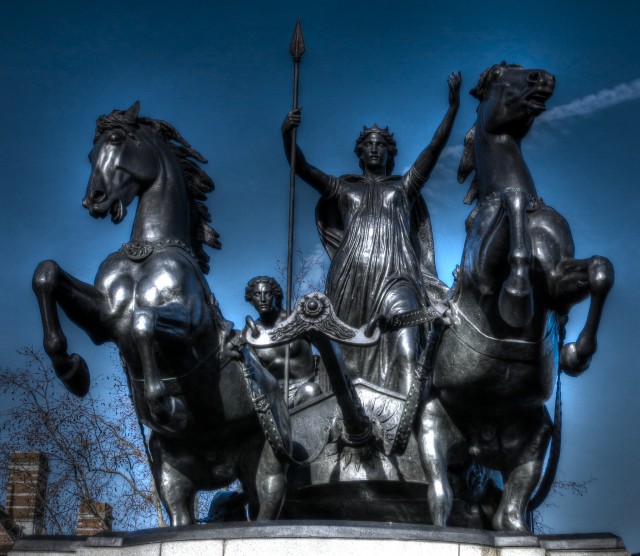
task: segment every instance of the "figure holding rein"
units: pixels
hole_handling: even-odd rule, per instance
[[[420,192],[434,167],[449,137],[459,105],[460,73],[449,76],[449,109],[430,143],[405,175],[392,175],[397,148],[392,133],[375,125],[363,130],[356,142],[355,152],[360,160],[362,175],[330,176],[308,163],[300,150],[296,148],[296,174],[322,194],[316,213],[318,230],[331,259],[326,291],[339,319],[351,326],[360,327],[376,315],[383,315],[387,320],[396,315],[415,315],[436,300],[441,299],[446,288],[437,278],[430,221],[426,206]],[[421,326],[412,326],[407,322],[386,331],[379,344],[369,348],[342,347],[342,351],[349,374],[352,378],[360,377],[404,394],[408,394],[424,344],[424,334]],[[285,151],[289,159],[292,148],[292,131],[299,126],[301,118],[299,108],[287,114],[282,126]]]
[[[282,310],[283,290],[274,277],[264,276],[258,276],[251,279],[246,286],[245,295],[245,300],[251,303],[261,317],[256,321],[249,319],[243,334],[251,334],[254,330],[258,333],[263,330],[269,330],[286,319],[286,313]],[[309,399],[322,393],[320,387],[314,380],[316,376],[315,361],[311,348],[311,343],[300,337],[289,344],[289,369],[290,373],[289,390],[287,397],[289,406],[294,407]],[[275,346],[266,348],[254,348],[263,366],[283,385],[286,346]]]

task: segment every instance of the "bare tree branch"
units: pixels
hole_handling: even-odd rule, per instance
[[[165,520],[150,472],[138,422],[131,402],[124,372],[117,364],[109,374],[94,378],[93,393],[82,399],[77,398],[66,391],[42,355],[29,347],[20,351],[25,358],[24,368],[4,369],[0,377],[0,391],[4,395],[3,406],[10,408],[0,413],[0,481],[6,484],[10,454],[15,451],[41,451],[48,456],[50,469],[45,514],[47,532],[62,534],[75,532],[78,509],[80,501],[99,519],[103,519],[94,503],[102,500],[113,506],[115,528],[127,529],[165,525]]]

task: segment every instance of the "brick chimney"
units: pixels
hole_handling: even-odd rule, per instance
[[[96,534],[103,531],[111,531],[112,527],[112,507],[108,504],[104,502],[87,501],[83,501],[80,505],[77,524],[76,535],[83,536],[88,536]]]
[[[20,532],[19,528],[15,525],[4,507],[0,506],[0,556],[7,556]]]
[[[48,473],[48,458],[40,452],[13,452],[10,459],[7,489],[7,505],[6,510],[13,523],[22,530],[22,535],[33,535],[44,534],[44,519],[45,501]]]

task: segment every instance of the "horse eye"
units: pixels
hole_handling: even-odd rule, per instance
[[[121,143],[124,139],[124,135],[122,133],[118,132],[112,132],[109,136],[108,138],[109,142],[113,144],[117,144]]]

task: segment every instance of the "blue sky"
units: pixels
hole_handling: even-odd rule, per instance
[[[40,344],[39,316],[30,287],[31,273],[40,259],[53,258],[75,276],[91,282],[101,260],[128,239],[133,213],[119,226],[91,219],[80,204],[89,174],[88,155],[97,116],[141,100],[141,114],[170,121],[209,160],[208,171],[218,187],[208,202],[224,248],[212,254],[210,281],[226,316],[240,325],[250,308],[243,300],[244,285],[253,275],[274,273],[276,260],[286,258],[288,167],[282,151],[279,126],[291,103],[291,62],[287,49],[296,18],[301,17],[307,48],[301,67],[300,101],[304,108],[299,140],[309,161],[332,175],[358,171],[352,145],[363,124],[389,125],[398,140],[397,170],[406,169],[429,140],[446,109],[448,72],[460,70],[463,75],[462,105],[447,150],[425,190],[433,221],[438,271],[447,282],[461,254],[468,208],[461,202],[467,187],[456,184],[455,175],[462,138],[474,120],[476,101],[466,94],[486,67],[503,60],[554,72],[558,83],[545,120],[537,123],[523,147],[540,195],[570,221],[579,257],[604,254],[616,265],[616,283],[603,318],[598,350],[590,370],[578,379],[564,378],[564,449],[560,466],[562,479],[595,479],[585,497],[556,497],[545,518],[558,532],[610,531],[622,535],[631,551],[640,551],[640,482],[637,477],[640,376],[636,318],[640,312],[638,199],[636,166],[640,109],[640,43],[637,39],[640,4],[629,1],[505,3],[493,1],[389,2],[193,2],[26,2],[0,5],[2,92],[0,96],[0,193],[2,197],[0,303],[4,324],[0,338],[1,364],[18,365],[16,347]],[[320,248],[312,216],[317,195],[301,182],[298,186],[296,245],[307,255]],[[86,357],[94,373],[109,372],[108,348],[97,348],[67,323],[71,347]],[[572,313],[569,336],[574,339],[586,314],[582,306]]]

